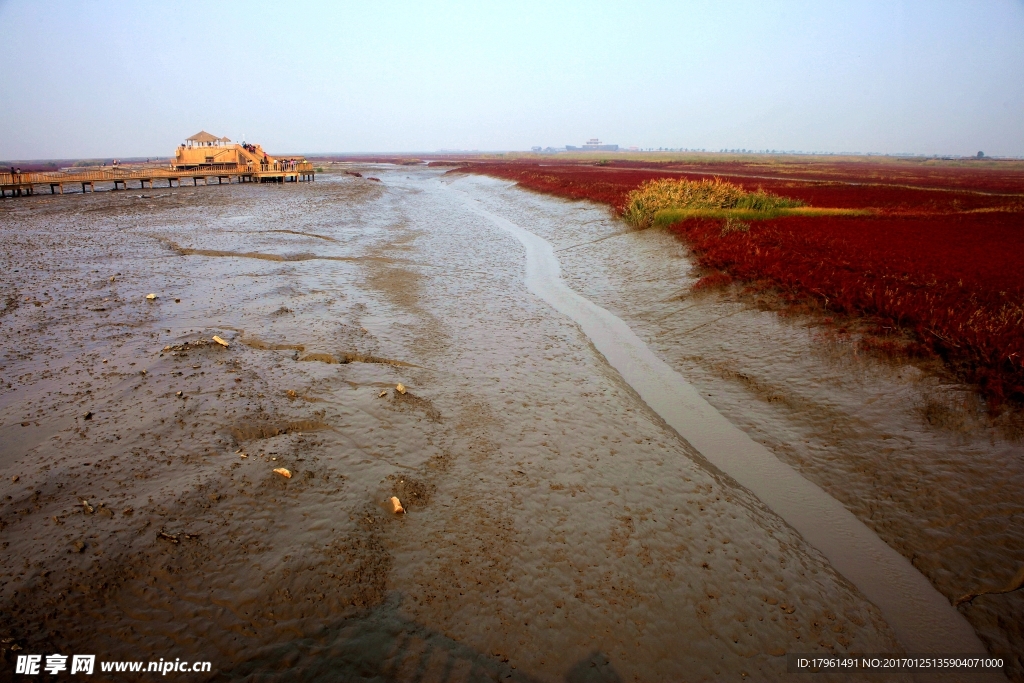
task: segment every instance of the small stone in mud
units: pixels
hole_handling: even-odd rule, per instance
[[[133,508],[129,506],[130,507],[126,507],[122,510],[122,514],[126,516],[130,516],[134,513],[134,509]]]
[[[406,394],[406,389],[402,383],[398,383],[396,386],[396,391],[402,395]]]
[[[177,397],[181,397],[183,396],[183,392],[182,391],[179,391],[175,393]]]
[[[80,502],[83,508],[83,512],[86,514],[91,514],[94,512],[94,508],[89,504],[88,500],[80,499]]]
[[[406,512],[400,501],[398,497],[393,496],[388,500],[392,513],[396,514]]]
[[[114,282],[115,280],[115,276],[110,276],[109,280],[110,282]]]
[[[83,419],[87,420],[91,420],[93,416],[93,412],[92,411],[88,411],[83,415]]]
[[[292,473],[286,468],[276,468],[272,471],[284,477],[289,479],[292,477]]]
[[[145,298],[148,300],[155,300],[158,296],[154,293],[149,293]]]
[[[75,553],[82,553],[85,548],[85,543],[80,540],[73,542],[72,547]]]
[[[27,421],[23,421],[25,422],[21,422],[21,426],[24,427],[30,426],[31,423]]]
[[[11,477],[11,481],[16,483],[19,479],[20,478],[19,475],[14,475]]]
[[[226,348],[229,347],[229,343],[220,337],[216,335],[215,334],[212,338],[214,342],[215,342]]]
[[[180,298],[176,298],[175,301],[175,303],[180,303]]]
[[[388,390],[384,389],[378,394],[378,398],[384,397],[387,395],[387,391]]]

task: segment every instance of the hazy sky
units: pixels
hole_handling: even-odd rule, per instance
[[[166,156],[186,137],[199,130],[259,142],[272,152],[432,151],[442,149],[510,150],[581,143],[592,136],[624,146],[973,154],[1024,155],[1024,0],[925,1],[693,2],[392,2],[373,0],[345,3],[0,1],[0,159]]]

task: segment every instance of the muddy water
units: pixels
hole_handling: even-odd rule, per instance
[[[14,652],[98,652],[101,659],[172,658],[212,661],[215,680],[406,680],[653,680],[786,679],[785,651],[899,652],[902,646],[880,611],[780,517],[691,447],[605,360],[577,324],[528,291],[522,245],[443,186],[436,170],[383,168],[359,169],[383,182],[339,174],[289,187],[250,185],[30,198],[0,203],[3,296],[0,409],[0,626],[5,668]],[[593,210],[492,185],[462,187],[494,213],[550,215],[529,227],[599,240]],[[617,287],[616,274],[594,272],[572,286],[597,300]],[[409,513],[391,516],[383,501],[399,495]]]

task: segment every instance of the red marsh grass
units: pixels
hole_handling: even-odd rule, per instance
[[[866,336],[861,344],[893,355],[938,357],[963,380],[977,385],[993,410],[1008,403],[1024,406],[1024,262],[1018,255],[1024,252],[1024,166],[978,167],[903,166],[868,163],[777,164],[705,163],[707,174],[687,164],[644,164],[628,161],[599,166],[578,164],[547,165],[520,161],[471,163],[453,171],[482,173],[511,180],[526,188],[571,199],[586,199],[605,203],[635,227],[664,226],[688,242],[707,275],[696,286],[709,289],[739,279],[755,289],[774,290],[793,305],[813,300],[828,310],[872,322],[876,334]]]
[[[872,319],[876,331],[864,344],[896,355],[937,356],[965,380],[978,385],[994,410],[1008,400],[1018,405],[1024,402],[1024,266],[1015,254],[1024,253],[1024,237],[1019,216],[967,215],[954,216],[868,217],[831,216],[812,218],[789,216],[749,224],[746,231],[725,231],[720,220],[700,219],[675,222],[669,228],[689,243],[703,268],[720,275],[719,284],[735,278],[761,289],[775,289],[791,300],[814,299],[828,310]],[[909,345],[893,334],[897,329],[910,334]],[[705,288],[716,283],[702,280]]]

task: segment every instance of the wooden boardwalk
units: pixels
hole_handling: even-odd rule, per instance
[[[196,186],[200,178],[208,185],[211,178],[216,178],[218,183],[229,182],[294,182],[315,180],[313,163],[277,161],[269,164],[221,164],[172,168],[147,167],[141,168],[109,168],[62,172],[48,172],[0,173],[0,197],[6,197],[8,190],[12,197],[36,194],[36,188],[49,186],[51,194],[64,193],[64,185],[75,186],[80,185],[83,193],[90,190],[95,192],[95,183],[113,183],[113,190],[128,189],[129,182],[138,182],[140,188],[155,187],[157,181],[168,181],[168,187],[180,186],[183,179],[191,179]]]

